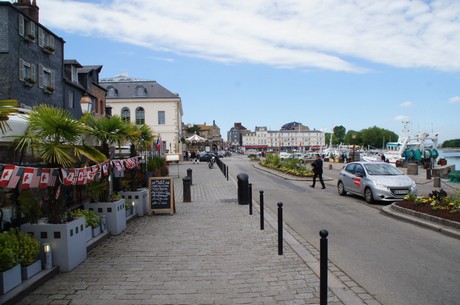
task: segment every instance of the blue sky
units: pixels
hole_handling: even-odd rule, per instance
[[[241,122],[246,128],[254,130],[255,126],[266,126],[274,131],[284,124],[295,120],[313,129],[329,131],[335,126],[342,125],[348,130],[359,130],[375,126],[388,129],[398,133],[402,130],[402,120],[409,119],[412,123],[412,132],[438,132],[441,141],[460,137],[460,0],[420,1],[278,0],[129,0],[95,0],[91,1],[59,0],[36,0],[40,10],[40,22],[65,40],[65,59],[77,59],[83,65],[103,65],[102,77],[111,77],[124,73],[132,77],[154,80],[182,98],[185,123],[210,124],[215,120],[224,138],[235,122]]]

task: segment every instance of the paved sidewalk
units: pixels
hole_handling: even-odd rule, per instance
[[[249,215],[248,206],[237,204],[237,191],[234,179],[227,180],[216,166],[210,170],[205,163],[197,164],[184,163],[170,166],[170,172],[175,178],[176,214],[147,216],[138,218],[128,224],[127,229],[120,235],[111,237],[89,252],[87,260],[71,272],[58,274],[17,304],[319,304],[319,252],[319,234],[317,246],[304,241],[285,225],[284,255],[278,255],[275,217],[267,210],[265,230],[261,232],[257,203],[254,207],[254,215]],[[328,304],[380,304],[368,293],[333,264],[329,264],[329,293]],[[193,169],[192,202],[182,203],[182,181],[188,167]]]

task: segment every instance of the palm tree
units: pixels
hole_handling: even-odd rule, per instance
[[[151,148],[154,141],[154,137],[153,133],[151,129],[148,125],[142,124],[140,125],[132,125],[129,133],[128,139],[131,144],[130,147],[130,157],[134,157],[138,155],[138,152],[144,153]],[[137,173],[137,167],[129,171],[132,179],[131,180],[131,190],[137,190],[137,181],[136,177]]]
[[[18,101],[16,100],[0,100],[0,130],[3,134],[7,131],[11,130],[11,129],[7,122],[9,115],[13,113],[17,113],[18,111],[17,107],[18,105]]]
[[[26,151],[30,152],[35,156],[41,159],[50,167],[70,167],[85,158],[97,163],[105,161],[108,158],[94,147],[85,144],[82,137],[87,131],[81,120],[74,119],[68,111],[49,105],[43,104],[36,107],[26,118],[29,124],[24,135],[16,137],[17,139],[16,150]],[[57,190],[57,186],[52,189],[50,200],[49,219],[51,223],[59,223],[63,205],[62,199],[56,199],[54,195]]]
[[[88,115],[83,118],[86,126],[86,132],[89,136],[89,139],[94,140],[100,148],[102,153],[109,159],[110,157],[110,147],[114,145],[121,147],[128,139],[130,132],[130,124],[124,121],[121,117],[116,115],[109,117],[105,117],[101,119],[97,119],[92,116]],[[106,177],[102,181],[106,186],[105,190],[101,193],[100,200],[107,201],[112,192],[112,186],[110,183],[113,179],[108,180]]]

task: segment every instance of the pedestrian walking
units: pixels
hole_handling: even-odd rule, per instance
[[[310,185],[313,189],[315,186],[316,178],[318,177],[323,189],[325,189],[325,186],[322,175],[323,173],[323,162],[320,155],[318,154],[316,154],[316,160],[312,163],[314,175],[313,178],[313,183],[314,184]]]
[[[196,161],[196,155],[195,151],[192,151],[190,156],[192,161],[193,161],[194,164]]]

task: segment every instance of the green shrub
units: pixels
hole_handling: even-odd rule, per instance
[[[72,217],[76,217],[85,218],[85,221],[86,227],[90,227],[95,228],[99,226],[100,220],[100,216],[99,216],[94,212],[95,211],[78,209],[71,212]]]
[[[39,241],[35,239],[32,235],[27,234],[19,230],[17,236],[19,244],[19,261],[22,266],[28,266],[34,263],[38,258],[40,251],[40,245]]]
[[[0,233],[0,272],[3,272],[12,268],[19,263],[19,242],[14,229],[10,229],[8,232],[4,232]]]

